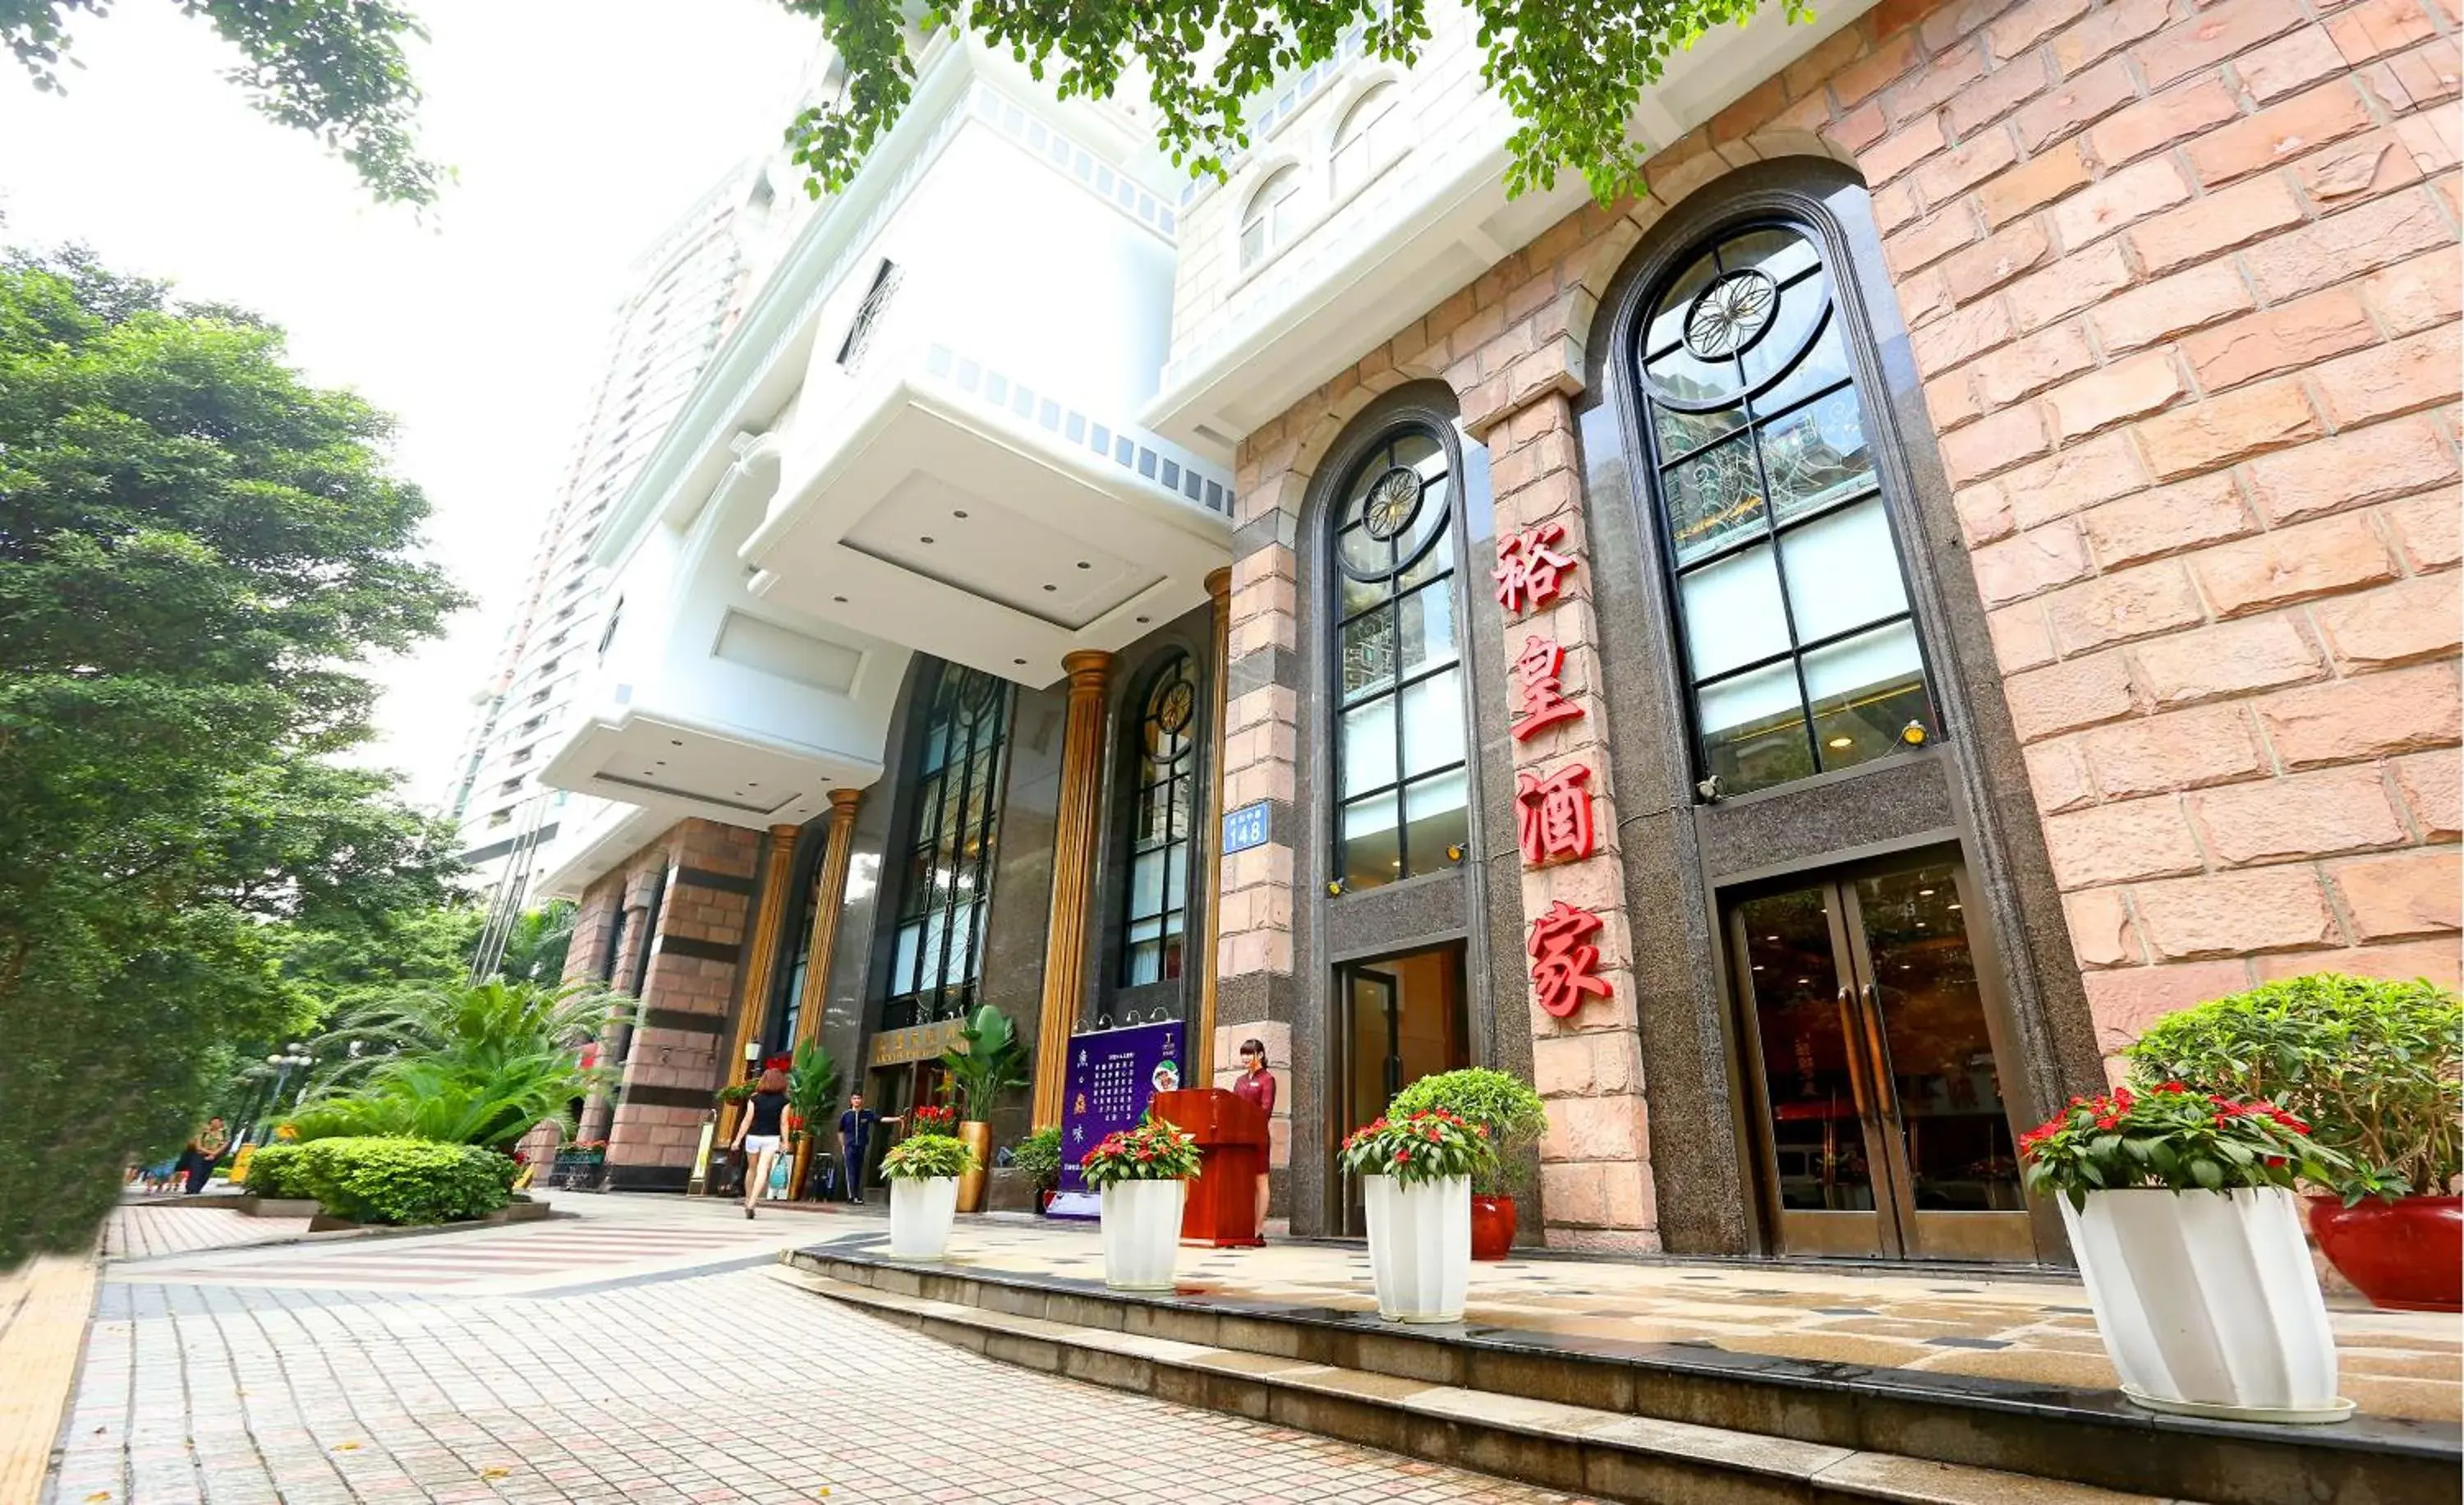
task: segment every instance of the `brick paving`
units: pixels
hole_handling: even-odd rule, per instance
[[[295,1239],[308,1231],[309,1218],[257,1218],[226,1207],[180,1206],[140,1202],[123,1204],[115,1210],[105,1228],[102,1252],[106,1259],[143,1259]]]
[[[1566,1497],[1245,1421],[1008,1367],[822,1301],[741,1262],[743,1245],[712,1240],[693,1268],[613,1276],[604,1259],[561,1267],[561,1290],[513,1294],[243,1281],[248,1250],[234,1251],[229,1279],[121,1264],[102,1290],[50,1499],[63,1505],[320,1505],[348,1501],[621,1501],[1106,1502],[1206,1505],[1395,1501],[1538,1505]],[[501,1261],[571,1227],[548,1224],[403,1241],[431,1247],[455,1243]],[[705,1206],[671,1206],[660,1216],[606,1199],[600,1217],[712,1235],[729,1225]],[[778,1218],[756,1226],[776,1243],[852,1231],[833,1219]],[[375,1251],[365,1245],[282,1251],[301,1264]]]

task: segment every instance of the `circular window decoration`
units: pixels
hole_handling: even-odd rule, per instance
[[[1372,485],[1364,504],[1363,523],[1370,537],[1379,542],[1388,542],[1404,533],[1415,518],[1424,494],[1424,484],[1418,471],[1398,465],[1384,472]]]
[[[1735,356],[1753,343],[1768,328],[1778,300],[1778,288],[1770,277],[1758,270],[1749,269],[1727,274],[1701,292],[1686,315],[1683,339],[1685,348],[1699,359],[1708,362]]]
[[[1168,686],[1156,710],[1156,719],[1159,729],[1170,739],[1178,740],[1189,727],[1194,717],[1195,694],[1192,684],[1187,679],[1177,679]],[[1174,748],[1172,755],[1177,757],[1187,748],[1183,746]]]

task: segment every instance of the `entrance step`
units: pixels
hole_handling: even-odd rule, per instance
[[[2222,1505],[2383,1505],[2453,1498],[2459,1452],[2455,1427],[2365,1416],[2328,1428],[2256,1426],[2149,1414],[2109,1392],[1966,1376],[1778,1359],[1687,1343],[1638,1343],[1476,1326],[1408,1327],[1356,1312],[1243,1297],[1193,1285],[1165,1296],[1113,1293],[1091,1281],[903,1261],[844,1243],[794,1251],[780,1273],[822,1295],[998,1359],[1571,1492],[1632,1501],[1976,1501],[1991,1505],[2109,1505],[2155,1498]]]
[[[781,1265],[773,1277],[998,1361],[1532,1484],[1622,1501],[1921,1502],[1941,1505],[2158,1505],[2157,1497],[2045,1481],[2004,1472],[1426,1383],[1379,1373],[1028,1317],[856,1284]]]

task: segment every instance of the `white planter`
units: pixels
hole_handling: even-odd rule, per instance
[[[943,1257],[952,1231],[959,1183],[957,1177],[893,1179],[891,1184],[890,1251],[895,1257],[936,1259]]]
[[[2159,1188],[2090,1192],[2083,1212],[2060,1198],[2061,1210],[2106,1350],[2130,1399],[2152,1409],[2252,1421],[2332,1422],[2350,1414],[2354,1404],[2337,1397],[2337,1359],[2333,1337],[2292,1193],[2280,1188],[2176,1192]]]
[[[1181,1180],[1115,1182],[1103,1186],[1100,1195],[1100,1220],[1106,1284],[1112,1289],[1132,1291],[1167,1291],[1173,1289],[1186,1185]]]
[[[1453,1322],[1462,1318],[1470,1271],[1470,1195],[1467,1176],[1406,1184],[1387,1176],[1375,1175],[1362,1178],[1371,1260],[1380,1317],[1407,1322]]]

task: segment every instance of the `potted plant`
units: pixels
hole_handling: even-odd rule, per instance
[[[788,1122],[795,1152],[789,1184],[790,1198],[803,1198],[815,1139],[832,1108],[837,1105],[841,1073],[830,1053],[816,1043],[806,1042],[796,1050],[788,1071]]]
[[[1057,1124],[1036,1130],[1019,1141],[1011,1150],[1011,1165],[1031,1180],[1035,1192],[1035,1211],[1042,1213],[1057,1188],[1061,1165],[1061,1130]]]
[[[979,1163],[974,1151],[963,1140],[944,1133],[911,1133],[884,1154],[880,1172],[891,1184],[890,1253],[898,1258],[937,1259],[944,1256],[956,1211],[959,1178]]]
[[[957,1134],[975,1150],[979,1167],[988,1164],[991,1157],[991,1117],[1002,1093],[1026,1085],[1027,1051],[1018,1042],[1012,1023],[999,1008],[988,1005],[977,1008],[958,1029],[958,1044],[939,1057],[963,1112]],[[987,1173],[980,1167],[962,1180],[959,1190],[959,1210],[974,1212],[982,1209]]]
[[[1164,1292],[1173,1288],[1187,1180],[1198,1173],[1201,1157],[1194,1137],[1164,1120],[1150,1118],[1133,1128],[1110,1135],[1083,1157],[1080,1164],[1086,1184],[1098,1191],[1106,1282],[1111,1289]]]
[[[2205,1091],[2269,1099],[2310,1124],[2313,1140],[2349,1162],[2309,1204],[2309,1225],[2333,1266],[2380,1308],[2455,1312],[2464,1306],[2464,1199],[2454,1194],[2459,1166],[2458,1115],[2464,1115],[2464,1077],[2459,1077],[2459,1034],[2464,1034],[2464,1001],[2426,982],[2388,982],[2334,974],[2318,974],[2269,984],[2160,1019],[2125,1052],[2141,1080],[2179,1079]]]
[[[1461,1319],[1468,1283],[1470,1255],[1470,1176],[1494,1160],[1494,1146],[1485,1127],[1440,1108],[1400,1118],[1381,1118],[1345,1140],[1340,1158],[1344,1170],[1362,1179],[1373,1273],[1380,1317],[1409,1322],[1447,1322]]]
[[[2319,1422],[2341,1420],[2353,1407],[2337,1397],[2337,1358],[2325,1308],[2301,1233],[2293,1186],[2299,1178],[2320,1181],[2343,1168],[2340,1158],[2313,1143],[2306,1123],[2273,1103],[2202,1093],[2177,1081],[2136,1094],[2124,1086],[2094,1098],[2079,1097],[2018,1141],[2031,1189],[2057,1197],[2102,1341],[2129,1399],[2151,1409],[2251,1421]]]
[[[1519,1218],[1512,1191],[1529,1173],[1524,1155],[1548,1130],[1545,1102],[1531,1086],[1506,1073],[1478,1067],[1422,1076],[1397,1095],[1389,1108],[1390,1115],[1403,1116],[1442,1109],[1469,1123],[1485,1127],[1495,1154],[1473,1173],[1471,1206],[1471,1258],[1475,1261],[1499,1261],[1508,1256]]]

